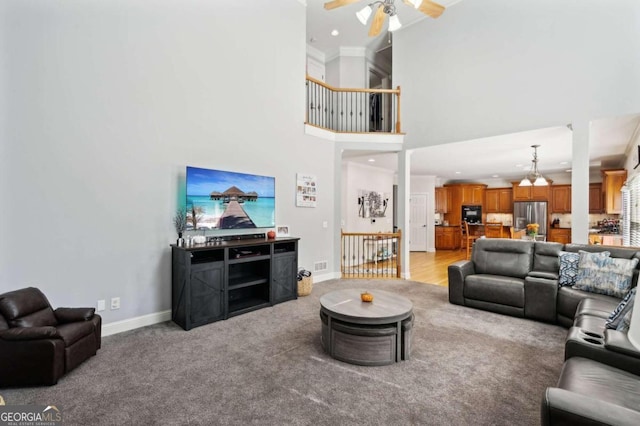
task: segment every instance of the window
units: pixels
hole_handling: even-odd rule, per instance
[[[629,246],[640,247],[640,175],[636,175],[626,182],[622,189],[623,205],[622,222],[623,246]]]

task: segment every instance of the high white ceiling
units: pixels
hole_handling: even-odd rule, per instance
[[[571,167],[572,155],[572,133],[568,127],[563,126],[418,149],[414,151],[411,161],[411,175],[434,175],[444,181],[457,180],[487,180],[497,176],[501,179],[520,179],[530,170],[533,151],[531,145],[538,144],[539,170],[543,175],[565,173]],[[366,47],[372,51],[378,51],[389,45],[389,35],[386,21],[381,35],[373,39],[368,36],[369,25],[363,26],[354,15],[372,0],[364,0],[328,11],[323,6],[326,0],[307,0],[307,44],[323,52],[328,60],[338,54],[340,47]],[[624,155],[630,141],[640,125],[640,114],[592,121],[590,132],[590,162],[593,172],[603,168],[614,168],[623,166]],[[396,154],[357,151],[344,153],[344,158],[356,162],[392,170],[397,168]],[[407,5],[401,0],[396,0],[397,13],[404,28],[419,21],[432,19]],[[447,8],[461,2],[457,7],[464,7],[464,3],[459,0],[440,0],[436,1]],[[338,37],[330,36],[333,29],[340,31]]]
[[[355,3],[330,10],[325,10],[323,6],[327,0],[307,0],[307,44],[325,53],[326,57],[330,58],[339,52],[340,47],[367,47],[373,51],[376,51],[388,44],[389,35],[387,31],[388,20],[387,18],[380,35],[374,38],[368,36],[369,27],[371,20],[364,27],[358,20],[355,14],[373,0],[362,0]],[[395,3],[398,17],[403,26],[408,26],[423,19],[432,19],[400,0],[396,0]],[[440,0],[436,2],[443,6],[448,7],[462,0]],[[331,36],[332,30],[338,30],[339,36]]]
[[[538,149],[538,169],[544,175],[555,175],[566,173],[571,168],[572,156],[572,132],[568,127],[562,126],[512,134],[416,149],[411,158],[411,175],[434,175],[445,181],[472,181],[494,179],[521,180],[530,171],[533,152],[531,145],[541,145]],[[592,171],[596,172],[604,168],[615,168],[624,166],[625,152],[635,133],[640,131],[640,114],[592,121],[590,132],[590,164]],[[351,161],[391,170],[397,170],[397,158],[395,153],[383,153],[355,151],[345,153],[344,158]]]

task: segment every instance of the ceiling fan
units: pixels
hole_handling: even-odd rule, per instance
[[[394,31],[400,28],[401,24],[396,13],[395,0],[377,0],[372,2],[356,13],[357,17],[364,26],[373,12],[373,8],[377,6],[377,9],[372,21],[368,35],[372,37],[376,36],[381,32],[386,14],[389,16],[389,31]],[[429,0],[403,0],[404,3],[413,7],[430,17],[437,18],[444,12],[445,7],[439,4]],[[334,0],[325,3],[323,8],[330,10],[357,2],[361,0]]]

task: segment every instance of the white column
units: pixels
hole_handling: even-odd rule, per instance
[[[573,129],[572,148],[572,155],[573,159],[572,164],[572,204],[571,208],[572,212],[571,220],[572,230],[572,243],[583,244],[588,244],[588,233],[589,225],[588,221],[589,201],[589,155],[590,123],[586,120],[582,121],[574,121],[572,124]]]
[[[412,154],[413,150],[408,150],[404,149],[398,153],[398,177],[397,181],[398,185],[398,226],[402,231],[402,236],[401,265],[402,269],[401,273],[403,278],[410,279],[409,239],[410,231],[410,222],[409,218],[410,210],[409,202],[410,194],[410,167],[411,163],[410,158]]]

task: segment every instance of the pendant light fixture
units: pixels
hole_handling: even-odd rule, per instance
[[[522,180],[518,186],[544,186],[548,185],[547,180],[542,176],[538,170],[538,166],[537,149],[541,145],[533,145],[530,147],[534,148],[534,151],[532,163],[530,171]]]

